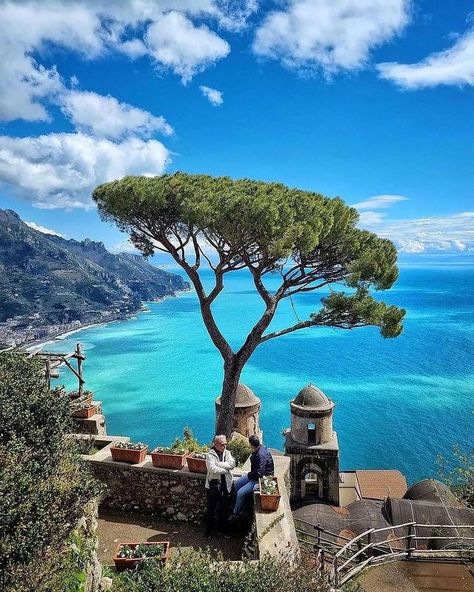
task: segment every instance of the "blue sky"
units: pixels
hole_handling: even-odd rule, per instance
[[[0,142],[0,206],[15,209],[25,220],[73,238],[91,237],[114,249],[127,248],[126,237],[100,220],[89,197],[95,184],[128,174],[158,174],[174,170],[272,180],[342,198],[360,209],[362,225],[394,240],[403,255],[447,255],[454,261],[474,252],[474,100],[474,3],[462,0],[451,3],[428,0],[290,0],[282,3],[253,0],[205,0],[53,1],[0,2]]]

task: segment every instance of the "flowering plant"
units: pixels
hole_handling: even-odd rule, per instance
[[[261,493],[268,495],[278,495],[278,487],[276,482],[273,476],[269,475],[265,476],[261,479],[261,486],[262,490]]]
[[[120,558],[135,559],[141,559],[153,557],[162,557],[166,547],[162,544],[158,543],[153,545],[149,545],[137,544],[134,548],[126,544],[121,545],[118,552],[117,556]]]
[[[132,450],[142,450],[147,448],[147,445],[143,443],[139,442],[136,443],[132,442],[120,442],[116,441],[114,442],[113,442],[112,446],[116,448]]]

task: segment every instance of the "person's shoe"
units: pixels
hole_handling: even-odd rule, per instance
[[[238,516],[232,513],[228,518],[227,520],[228,524],[233,524],[237,521],[238,517]]]

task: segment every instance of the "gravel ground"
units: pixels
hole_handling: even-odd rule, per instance
[[[133,513],[101,511],[99,515],[98,528],[99,548],[98,553],[100,562],[106,565],[113,565],[112,558],[119,542],[171,541],[171,548],[179,546],[184,547],[192,547],[196,549],[209,547],[216,552],[221,552],[226,560],[237,560],[241,558],[244,534],[240,532],[234,533],[227,538],[223,536],[214,537],[209,540],[204,538],[204,528],[197,525],[180,522],[170,522],[159,518]]]

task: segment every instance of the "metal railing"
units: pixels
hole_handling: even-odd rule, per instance
[[[474,525],[452,525],[419,524],[414,522],[376,529],[370,529],[350,540],[335,553],[332,561],[331,572],[331,579],[333,586],[337,588],[348,582],[352,578],[370,565],[385,563],[399,558],[408,559],[466,559],[466,552],[474,555],[474,536],[464,536],[457,534],[453,536],[433,535],[421,536],[417,534],[418,529],[429,528],[430,530],[453,529],[459,530],[470,529],[470,533],[474,534]],[[427,541],[429,540],[452,542],[458,542],[459,546],[451,546],[447,549],[425,549],[417,548],[417,541]],[[390,531],[394,534],[400,530],[403,534],[378,542],[373,539],[378,534]],[[467,542],[471,549],[465,547]]]

